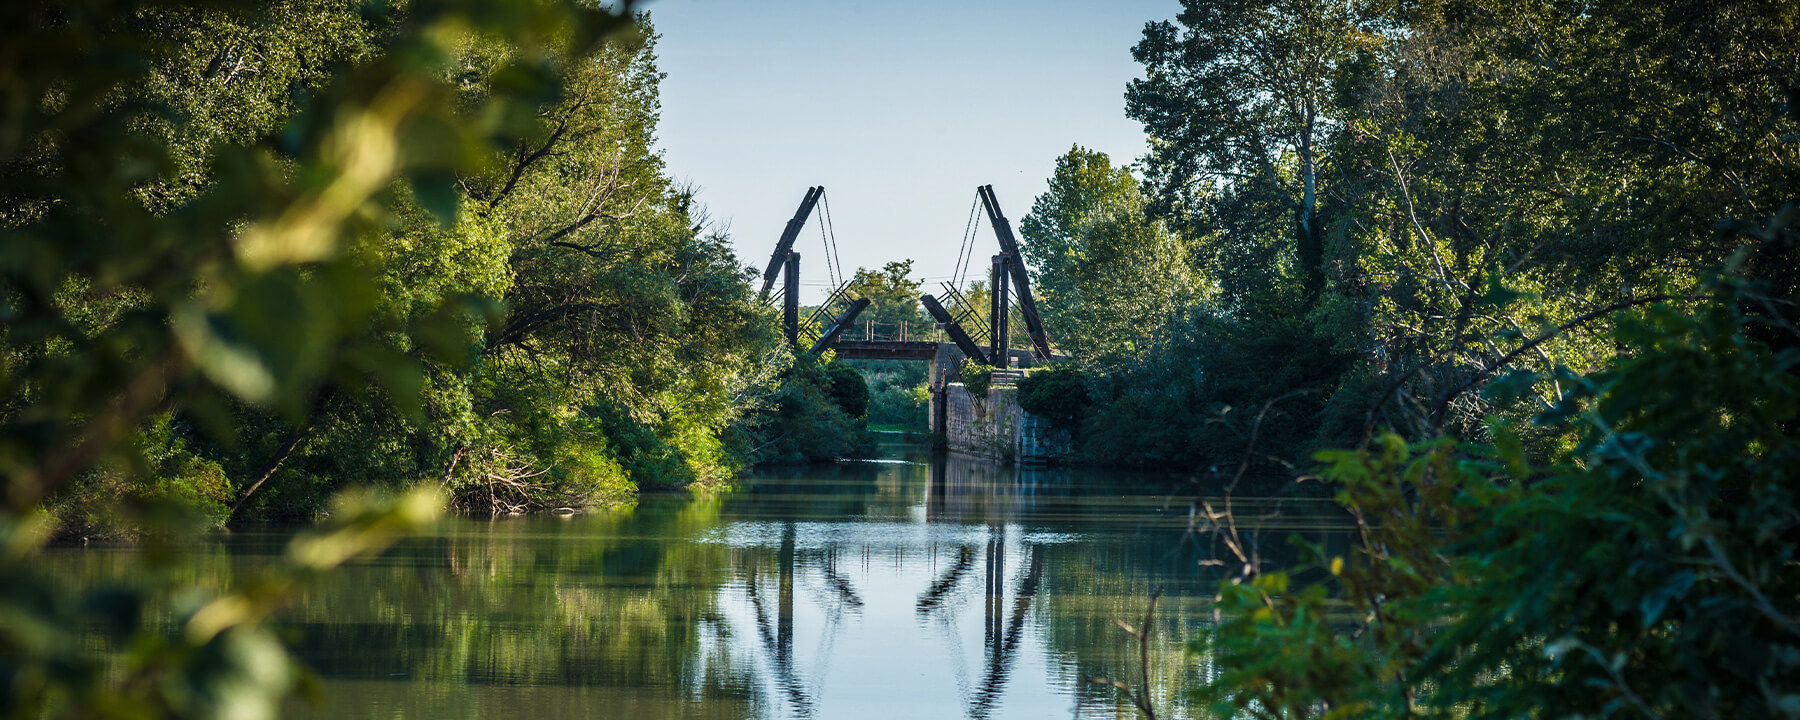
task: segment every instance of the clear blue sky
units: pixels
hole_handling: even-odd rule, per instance
[[[1123,90],[1142,70],[1129,56],[1146,22],[1173,18],[1178,0],[926,0],[917,2],[688,0],[656,0],[645,5],[661,37],[657,53],[665,73],[660,141],[673,179],[694,185],[715,222],[727,224],[741,260],[760,269],[809,185],[825,184],[844,273],[909,257],[930,291],[951,274],[977,185],[990,183],[1014,227],[1043,190],[1056,158],[1076,143],[1105,152],[1119,163],[1136,161],[1146,150],[1142,127],[1124,116]],[[803,301],[817,301],[828,282],[816,212],[796,247],[802,253]],[[989,228],[978,235],[978,270],[998,248]]]

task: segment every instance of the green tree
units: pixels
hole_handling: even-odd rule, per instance
[[[745,429],[742,443],[754,443],[746,452],[755,463],[792,464],[828,461],[843,457],[865,456],[872,451],[872,440],[861,418],[867,414],[871,398],[860,372],[839,361],[827,362],[809,355],[800,355],[786,371],[765,411],[751,416],[752,425]]]
[[[424,334],[411,358],[382,343],[377,279],[358,243],[387,231],[402,194],[439,198],[453,192],[455,175],[480,173],[491,146],[535,135],[541,99],[557,96],[560,59],[580,56],[631,19],[625,15],[558,2],[516,6],[455,0],[407,3],[406,7],[222,2],[199,7],[92,2],[10,3],[0,13],[0,106],[0,224],[0,472],[6,490],[0,519],[0,711],[10,717],[272,717],[295,684],[295,667],[262,622],[304,580],[421,527],[442,505],[432,491],[388,501],[345,495],[335,503],[330,526],[300,535],[279,561],[217,597],[204,597],[167,572],[149,588],[99,589],[58,584],[43,574],[38,551],[56,529],[45,504],[113,477],[135,492],[117,501],[145,525],[170,533],[194,530],[166,508],[170,479],[210,494],[219,468],[194,458],[190,440],[237,441],[235,408],[255,407],[297,424],[327,385],[385,398],[404,416],[415,415],[422,363],[451,364],[466,333]],[[458,98],[451,83],[460,49],[476,33],[517,50],[495,70],[514,81],[475,102]],[[104,639],[120,652],[102,657],[93,640]]]
[[[1110,207],[1142,205],[1138,182],[1127,167],[1114,167],[1105,153],[1081,147],[1078,143],[1057,160],[1054,172],[1048,180],[1046,192],[1035,199],[1031,209],[1020,222],[1021,251],[1034,271],[1034,279],[1039,287],[1046,282],[1058,282],[1069,267],[1079,262],[1085,255],[1077,240],[1079,227],[1087,216]],[[1047,296],[1052,294],[1047,288],[1043,290]]]
[[[471,7],[423,4],[403,20],[394,15],[277,7],[266,17],[250,7],[223,5],[206,12],[149,8],[118,14],[81,4],[51,8],[26,3],[15,8],[16,82],[6,86],[12,106],[35,109],[8,120],[0,195],[9,198],[0,289],[9,308],[4,339],[8,371],[0,381],[6,468],[13,508],[27,508],[111,456],[149,415],[176,409],[229,440],[231,404],[241,402],[268,408],[292,421],[304,416],[320,381],[361,388],[373,380],[405,410],[414,409],[419,366],[369,336],[378,299],[357,242],[378,231],[397,192],[438,193],[484,161],[483,145],[534,133],[536,99],[555,90],[554,55],[518,26],[494,35],[526,50],[501,66],[521,81],[477,103],[458,102],[447,82],[460,33],[438,31],[462,22]],[[579,49],[622,21],[612,15],[549,7],[519,16],[520,22],[568,23],[562,42]],[[212,144],[200,145],[182,130],[209,122],[240,99],[253,110],[216,129],[197,131]],[[173,40],[235,27],[240,42],[179,44]],[[321,28],[346,29],[342,42],[303,39]],[[240,87],[265,78],[283,85],[283,92]],[[377,38],[382,57],[364,57]],[[182,169],[211,168],[204,178]]]
[[[868,417],[871,401],[871,392],[860,371],[846,363],[833,362],[825,365],[825,374],[829,384],[829,393],[833,401],[851,418],[862,419]]]
[[[1606,332],[1617,311],[1697,292],[1702,270],[1731,254],[1736,241],[1716,230],[1721,220],[1773,214],[1797,186],[1793,143],[1776,142],[1800,129],[1788,108],[1800,56],[1781,34],[1800,25],[1792,11],[1753,3],[1653,3],[1590,8],[1543,3],[1470,2],[1418,5],[1211,4],[1189,8],[1177,22],[1152,24],[1138,49],[1147,68],[1127,107],[1160,140],[1147,163],[1151,212],[1182,234],[1210,300],[1153,335],[1192,361],[1122,364],[1097,385],[1110,398],[1179,409],[1202,424],[1220,419],[1205,407],[1259,408],[1278,396],[1312,418],[1312,447],[1358,441],[1384,425],[1416,441],[1445,433],[1465,439],[1490,439],[1483,418],[1495,412],[1520,422],[1573,392],[1561,370],[1599,368],[1617,354]],[[1297,255],[1285,221],[1304,191],[1302,155],[1290,120],[1235,124],[1219,118],[1302,110],[1312,106],[1318,263]],[[1277,72],[1315,28],[1347,25],[1307,67]],[[1493,377],[1528,367],[1543,381],[1499,399],[1472,392]],[[1116,431],[1087,434],[1138,448],[1132,412],[1112,413],[1108,400],[1098,414],[1125,422]],[[1522,424],[1535,453],[1547,453],[1573,440],[1544,426]],[[1750,264],[1759,279],[1778,276],[1782,251],[1763,248]],[[1269,455],[1293,460],[1307,451],[1271,445]],[[1233,386],[1275,389],[1245,396],[1224,391]],[[1245,148],[1274,148],[1266,166]],[[1287,358],[1306,358],[1313,370],[1293,372]]]
[[[640,482],[671,486],[722,479],[743,462],[722,440],[726,431],[756,407],[753,390],[776,381],[775,340],[766,316],[752,303],[743,272],[722,236],[707,232],[690,193],[671,185],[651,147],[659,103],[654,31],[641,19],[638,33],[567,64],[559,76],[563,94],[540,101],[541,129],[492,152],[485,171],[460,176],[450,195],[403,194],[398,230],[362,243],[361,258],[381,276],[380,311],[390,319],[378,338],[396,353],[410,353],[442,331],[440,306],[466,303],[498,315],[475,344],[462,347],[465,368],[437,365],[424,378],[424,414],[409,418],[383,399],[334,392],[300,423],[273,423],[256,461],[241,463],[263,489],[245,512],[305,515],[313,510],[321,488],[373,478],[435,478],[455,489],[459,506],[506,509],[585,504],[622,499]],[[504,72],[517,50],[503,43],[481,42],[461,46],[455,81],[462,103],[478,103],[512,80]]]
[[[1146,77],[1132,82],[1126,94],[1128,116],[1143,123],[1154,142],[1145,164],[1157,211],[1174,216],[1197,212],[1218,182],[1231,183],[1231,197],[1266,224],[1278,212],[1291,212],[1290,246],[1297,272],[1309,298],[1323,289],[1323,231],[1319,214],[1320,158],[1332,127],[1332,89],[1334,78],[1377,38],[1377,17],[1368,3],[1315,0],[1241,0],[1227,3],[1186,0],[1175,22],[1150,22],[1132,56],[1145,66]]]
[[[1064,428],[1076,428],[1092,405],[1087,374],[1075,366],[1059,365],[1032,372],[1018,382],[1018,402],[1024,410]]]
[[[877,271],[859,267],[846,287],[845,293],[853,299],[868,298],[872,303],[861,315],[859,321],[871,321],[887,323],[923,323],[924,313],[919,302],[921,282],[912,278],[913,260],[890,261]]]
[[[1762,12],[1747,4],[1664,3],[1609,6],[1595,12],[1547,3],[1461,3],[1410,8],[1382,43],[1339,72],[1335,98],[1340,123],[1324,165],[1335,179],[1325,209],[1328,291],[1312,320],[1323,335],[1372,361],[1356,368],[1332,400],[1355,426],[1388,425],[1418,439],[1446,430],[1461,437],[1484,438],[1483,415],[1497,409],[1518,420],[1559,401],[1571,388],[1544,382],[1513,408],[1500,408],[1467,391],[1469,376],[1512,364],[1555,377],[1558,367],[1595,368],[1615,355],[1605,333],[1610,310],[1695,291],[1701,270],[1732,253],[1736,240],[1715,230],[1717,219],[1772,214],[1792,192],[1791,149],[1765,142],[1793,131],[1780,68],[1797,66],[1796,54],[1769,33],[1796,23],[1792,12]],[[1595,74],[1581,67],[1621,67],[1618,73]],[[1752,67],[1739,62],[1750,56],[1771,58]],[[1717,123],[1688,122],[1711,113]]]
[[[1107,155],[1076,146],[1059,159],[1046,194],[1036,199],[1032,210],[1021,222],[1021,249],[1036,277],[1035,289],[1043,295],[1041,307],[1048,327],[1056,328],[1056,341],[1084,360],[1102,361],[1119,356],[1135,356],[1150,347],[1152,337],[1202,297],[1185,242],[1147,214],[1146,202],[1137,182],[1126,168],[1113,168]]]
[[[1255,711],[1271,717],[1504,717],[1573,715],[1639,717],[1787,717],[1793,713],[1795,663],[1780,660],[1800,635],[1792,559],[1797,508],[1785,473],[1800,446],[1793,431],[1800,392],[1792,361],[1752,335],[1795,335],[1790,306],[1769,285],[1746,281],[1737,262],[1704,301],[1654,306],[1623,321],[1613,336],[1628,353],[1615,364],[1591,374],[1541,423],[1571,423],[1580,440],[1568,457],[1540,467],[1528,460],[1518,436],[1502,428],[1495,446],[1458,445],[1446,439],[1414,446],[1391,434],[1365,450],[1322,453],[1323,477],[1340,485],[1339,501],[1356,519],[1362,542],[1349,556],[1319,556],[1314,567],[1331,581],[1294,588],[1286,571],[1222,588],[1223,623],[1209,645],[1222,673],[1201,691],[1221,713]],[[1792,245],[1794,236],[1777,228],[1764,241]]]

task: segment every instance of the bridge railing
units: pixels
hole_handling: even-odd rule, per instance
[[[859,342],[933,342],[948,343],[952,340],[935,322],[921,321],[888,321],[858,320],[840,336],[840,341]],[[1009,332],[1010,339],[1009,346],[1015,349],[1026,349],[1030,347],[1030,338],[1024,331]],[[983,326],[983,331],[976,341],[980,345],[987,345],[987,334]]]
[[[933,322],[908,322],[904,321],[886,322],[869,320],[857,322],[840,337],[845,341],[880,342],[949,342],[949,338]]]
[[[925,319],[898,321],[882,321],[860,318],[839,336],[839,342],[952,342],[948,336],[935,322]],[[813,307],[801,323],[800,334],[805,345],[817,341],[819,335],[851,304],[846,286],[840,286],[829,295],[825,302]],[[945,284],[944,295],[952,315],[977,345],[988,346],[991,329],[983,316],[966,297],[952,286]],[[1010,348],[1030,348],[1031,341],[1015,305],[1012,309],[1013,321],[1008,323]]]
[[[1023,370],[1006,369],[1008,370],[995,369],[989,372],[991,385],[1000,386],[1012,386],[1017,384],[1025,375]]]

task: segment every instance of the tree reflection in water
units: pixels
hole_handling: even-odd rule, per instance
[[[537,517],[455,522],[378,560],[352,567],[300,598],[285,620],[301,655],[320,675],[318,705],[296,709],[312,717],[623,718],[1133,717],[1133,711],[1109,691],[1084,682],[1089,677],[1138,677],[1135,647],[1112,619],[1141,617],[1150,591],[1165,589],[1156,622],[1151,693],[1166,717],[1183,717],[1178,690],[1199,680],[1205,659],[1186,656],[1181,642],[1203,632],[1216,579],[1202,564],[1209,549],[1187,537],[1187,504],[1164,493],[1124,494],[1116,478],[1083,471],[1022,470],[954,456],[912,463],[860,463],[759,473],[741,489],[710,499],[649,497],[637,508],[564,519]],[[220,585],[278,552],[285,532],[250,530],[191,553],[179,571],[199,587]],[[116,573],[113,551],[66,549],[53,552],[54,566],[72,582],[97,583]],[[1279,531],[1298,529],[1330,542],[1338,521],[1291,501],[1260,523]],[[1260,519],[1267,508],[1240,498]]]

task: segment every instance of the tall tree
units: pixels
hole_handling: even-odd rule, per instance
[[[1034,274],[1034,287],[1042,296],[1041,308],[1048,326],[1055,329],[1057,342],[1084,359],[1096,360],[1143,351],[1149,338],[1198,299],[1198,284],[1185,242],[1147,214],[1147,202],[1135,178],[1126,167],[1114,167],[1106,154],[1077,146],[1058,159],[1046,193],[1036,199],[1031,211],[1021,221],[1021,250]]]
[[[886,323],[909,322],[921,322],[923,318],[922,307],[919,302],[921,281],[912,278],[913,260],[890,261],[877,271],[859,267],[846,287],[846,293],[853,298],[867,298],[872,302],[860,317],[865,320]]]
[[[425,378],[423,415],[409,418],[382,403],[335,401],[298,425],[307,438],[271,487],[304,488],[372,477],[433,477],[454,490],[463,507],[484,509],[579,504],[624,496],[639,482],[669,485],[727,477],[740,460],[727,449],[722,435],[757,405],[746,396],[755,385],[772,383],[782,366],[768,361],[776,342],[724,237],[707,230],[690,192],[672,186],[653,147],[659,104],[654,30],[640,17],[636,33],[564,65],[557,78],[563,91],[532,108],[542,124],[492,154],[483,171],[458,175],[448,194],[407,193],[398,199],[404,211],[396,232],[368,237],[360,248],[367,262],[380,270],[382,307],[393,320],[384,338],[394,352],[407,353],[436,330],[429,322],[444,302],[469,301],[498,315],[468,354],[477,361],[465,370],[435,364]],[[519,79],[505,74],[519,49],[504,43],[472,42],[461,48],[454,80],[463,102],[478,103]],[[307,512],[307,504],[271,497],[251,509],[282,513]],[[284,427],[266,445],[291,450]]]
[[[1217,184],[1232,183],[1247,201],[1292,210],[1292,249],[1306,295],[1314,296],[1324,287],[1322,233],[1319,215],[1321,147],[1331,126],[1331,84],[1341,68],[1351,63],[1358,50],[1376,42],[1376,15],[1367,3],[1324,0],[1186,0],[1175,22],[1150,22],[1132,56],[1145,67],[1146,76],[1131,83],[1126,95],[1128,116],[1143,123],[1153,142],[1146,168],[1157,212],[1176,217],[1197,212],[1197,199],[1209,195]]]
[[[400,222],[396,197],[451,195],[454,175],[479,173],[492,147],[531,134],[542,99],[557,96],[560,60],[581,57],[630,17],[582,3],[420,0],[398,3],[216,1],[203,3],[20,0],[0,9],[0,197],[0,548],[0,606],[0,713],[10,717],[273,718],[301,675],[274,632],[259,626],[307,579],[424,526],[437,512],[436,494],[427,489],[390,502],[346,497],[333,508],[328,527],[299,534],[281,558],[214,593],[176,576],[148,570],[129,588],[101,590],[54,580],[40,551],[54,523],[44,506],[96,478],[122,478],[142,501],[168,500],[170,485],[219,487],[217,467],[170,459],[173,412],[231,438],[234,403],[270,409],[291,421],[304,416],[322,382],[405,404],[427,364],[444,359],[421,341],[409,357],[384,344],[379,282],[356,245]],[[519,51],[494,73],[515,80],[476,102],[458,102],[451,82],[457,50],[474,35],[505,42]],[[168,544],[146,567],[168,567]]]
[[[441,193],[453,173],[477,170],[489,142],[522,136],[534,125],[533,99],[555,93],[554,58],[582,51],[621,17],[562,5],[535,6],[489,28],[524,50],[502,68],[522,80],[474,104],[457,103],[445,79],[469,18],[490,12],[482,3],[423,3],[404,14],[305,4],[222,3],[201,10],[95,2],[23,3],[4,10],[4,105],[20,109],[0,123],[0,240],[0,293],[8,307],[0,341],[8,370],[0,380],[0,455],[14,507],[28,506],[92,467],[151,415],[182,405],[214,421],[231,398],[302,416],[312,389],[325,377],[383,380],[401,398],[419,371],[415,363],[363,343],[374,285],[347,246],[387,217],[396,185]],[[564,27],[553,40],[526,28]],[[342,31],[342,40],[321,39],[321,30]]]

